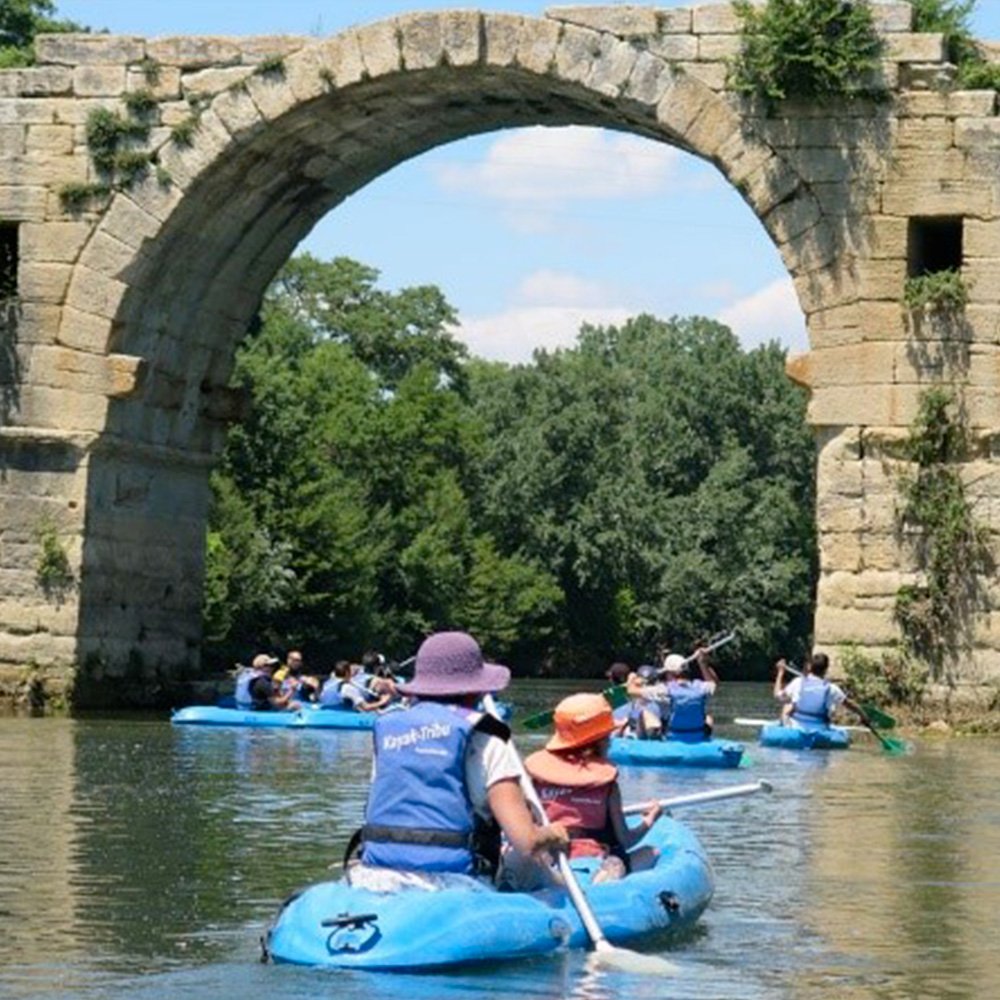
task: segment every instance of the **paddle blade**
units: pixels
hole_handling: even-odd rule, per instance
[[[892,756],[904,755],[910,752],[911,746],[904,741],[898,739],[887,737],[881,737],[880,741],[885,752]]]
[[[893,729],[896,725],[896,720],[873,705],[863,703],[862,708],[867,716],[874,725],[884,729]]]
[[[677,965],[659,955],[648,954],[614,946],[605,940],[596,943],[595,949],[588,956],[588,964],[636,974],[651,975],[675,975],[680,971]]]
[[[630,700],[625,685],[613,685],[602,690],[601,694],[613,709],[617,708],[625,704]]]
[[[535,714],[522,720],[522,725],[528,729],[535,730],[549,727],[552,723],[554,718],[554,712],[550,710],[545,712]]]

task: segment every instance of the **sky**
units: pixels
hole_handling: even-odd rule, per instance
[[[340,205],[319,222],[299,248],[323,259],[346,255],[377,269],[387,291],[420,284],[436,284],[459,313],[457,335],[475,355],[515,363],[529,361],[534,349],[572,346],[581,323],[617,324],[644,311],[660,317],[703,315],[728,323],[747,349],[774,339],[794,353],[808,349],[804,320],[780,257],[752,212],[714,167],[669,146],[622,133],[571,127],[507,130],[447,144],[392,169]],[[57,0],[58,15],[112,33],[146,36],[291,34],[321,37],[407,11],[471,7],[539,15],[551,4],[530,0]],[[980,0],[971,23],[979,38],[1000,39],[1000,0]],[[654,7],[693,6],[692,1],[658,0]]]

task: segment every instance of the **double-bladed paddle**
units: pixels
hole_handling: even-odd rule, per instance
[[[601,963],[630,972],[656,974],[675,974],[678,970],[674,964],[659,956],[646,954],[612,945],[607,939],[586,896],[581,887],[566,855],[560,852],[558,856],[558,867],[568,894],[592,943],[594,957]],[[549,821],[532,782],[524,767],[516,750],[511,743],[519,770],[519,780],[526,799],[543,825],[549,825]],[[495,717],[500,718],[492,695],[487,694],[482,699],[485,710]]]
[[[612,707],[616,708],[628,701],[627,685],[621,684],[607,687],[600,692]],[[524,727],[530,729],[540,729],[551,725],[554,719],[554,710],[549,710],[527,717],[523,722]],[[736,638],[736,630],[732,630],[719,636],[713,638],[701,651],[708,653],[720,648]],[[683,663],[685,667],[697,659],[697,651],[684,659]],[[656,673],[661,674],[665,671],[661,668]]]

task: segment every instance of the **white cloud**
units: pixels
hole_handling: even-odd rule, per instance
[[[574,346],[581,324],[586,322],[595,325],[620,325],[637,311],[621,307],[553,306],[549,305],[511,309],[495,315],[463,319],[454,334],[468,346],[471,353],[483,358],[514,363],[529,362],[536,348],[554,349]]]
[[[543,269],[530,274],[521,281],[515,293],[515,301],[525,305],[538,305],[572,307],[606,305],[609,300],[613,298],[613,293],[609,286],[582,277],[568,272]]]
[[[491,146],[483,159],[474,163],[442,163],[434,168],[438,183],[447,190],[467,192],[509,203],[564,203],[574,200],[642,198],[664,191],[672,179],[682,154],[673,147],[637,137],[577,126],[560,128],[535,127],[502,133]]]
[[[808,350],[808,340],[805,327],[805,320],[796,296],[794,286],[790,278],[781,278],[754,293],[729,305],[717,313],[717,319],[730,327],[739,338],[744,347],[749,349],[773,339],[788,347],[791,352]]]

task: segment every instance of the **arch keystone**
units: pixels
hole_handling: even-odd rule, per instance
[[[372,79],[402,70],[402,57],[397,21],[389,20],[356,29],[358,44],[365,71]]]
[[[526,20],[523,16],[509,14],[485,13],[482,19],[484,40],[483,57],[485,64],[496,67],[505,67],[513,65],[516,61],[521,37],[525,29]]]

